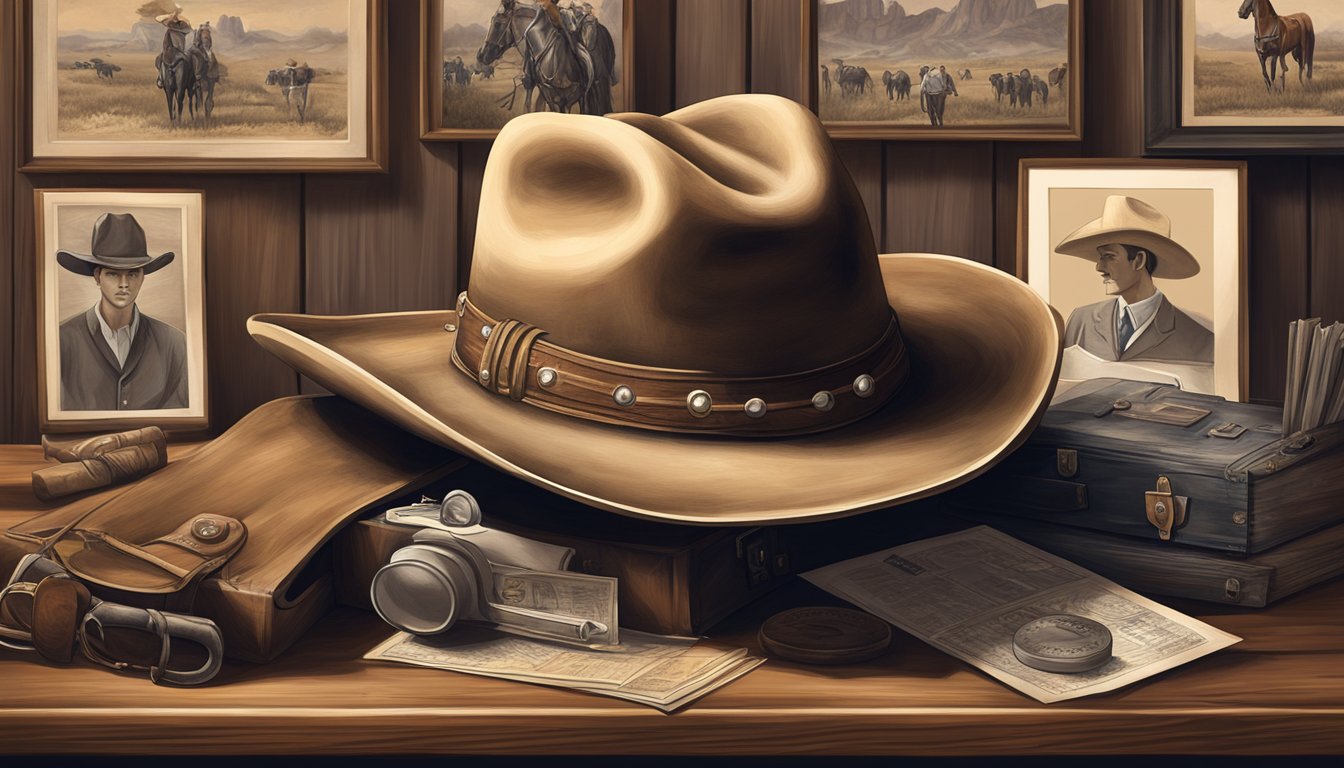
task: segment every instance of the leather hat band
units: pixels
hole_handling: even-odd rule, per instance
[[[793,374],[764,377],[737,377],[648,367],[595,358],[546,341],[545,331],[515,320],[492,318],[473,305],[463,292],[458,301],[459,322],[451,356],[454,365],[488,391],[544,409],[599,422],[670,432],[763,436],[784,436],[819,432],[851,423],[881,408],[898,391],[908,376],[910,364],[894,312],[883,335],[862,353],[830,365]]]

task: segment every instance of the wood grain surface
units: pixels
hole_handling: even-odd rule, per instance
[[[882,252],[928,252],[954,255],[987,264],[994,263],[994,175],[993,144],[986,142],[935,143],[931,142],[888,142],[884,164],[886,174],[884,238]]]
[[[1140,156],[1143,152],[1143,64],[1142,33],[1143,5],[1135,0],[1088,0],[1084,5],[1084,57],[1085,67],[1083,135],[1086,156],[1121,157]]]
[[[15,107],[15,77],[6,74],[15,72],[17,48],[13,13],[0,12],[0,274],[10,276],[11,284],[0,289],[0,367],[0,427],[0,441],[11,439],[16,401],[14,394],[14,308],[12,282],[15,272],[14,260],[18,247],[14,229],[15,148],[17,115]]]
[[[640,705],[569,691],[363,660],[362,655],[391,633],[373,614],[343,608],[328,616],[292,649],[266,666],[227,662],[218,679],[202,689],[167,689],[81,661],[61,668],[12,651],[0,651],[0,676],[7,692],[0,711],[6,754],[413,754],[992,755],[1171,754],[1176,743],[1181,754],[1337,754],[1344,751],[1344,663],[1343,581],[1336,580],[1259,611],[1176,601],[1165,601],[1245,640],[1232,648],[1116,692],[1053,705],[1041,705],[899,631],[888,653],[861,666],[811,667],[775,660],[671,717]],[[760,651],[754,636],[761,620],[793,604],[836,604],[835,600],[801,581],[763,599],[710,633],[710,642]],[[37,446],[0,446],[0,527],[7,527],[42,508],[28,489],[28,473],[43,462]]]
[[[316,314],[343,314],[403,310],[450,308],[457,289],[458,181],[457,177],[458,149],[455,143],[420,142],[418,118],[419,78],[399,75],[416,71],[419,64],[419,8],[415,2],[389,2],[389,71],[399,74],[389,79],[388,103],[391,115],[388,173],[307,177],[302,216],[291,220],[296,228],[302,222],[305,263],[305,311]]]
[[[676,16],[675,39],[675,71],[674,90],[676,107],[680,107],[722,95],[748,92],[749,33],[749,0],[678,0],[675,4]]]
[[[1257,402],[1281,402],[1284,395],[1288,326],[1291,321],[1308,316],[1310,291],[1310,188],[1307,159],[1298,157],[1251,159],[1248,168],[1248,279],[1250,400]],[[1335,216],[1344,216],[1342,209]]]
[[[754,93],[770,93],[786,97],[810,106],[812,89],[810,48],[809,5],[801,0],[751,0],[750,13],[750,91]]]
[[[1311,194],[1310,315],[1322,317],[1325,324],[1344,320],[1344,182],[1344,157],[1317,157],[1310,160]]]

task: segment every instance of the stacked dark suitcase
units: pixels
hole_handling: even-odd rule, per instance
[[[1218,397],[1181,391],[1172,386],[1111,379],[1084,382],[1057,399],[1028,443],[989,473],[945,498],[948,511],[992,526],[1091,569],[1137,591],[1259,608],[1344,571],[1344,422],[1284,437],[1281,408],[1228,402]]]

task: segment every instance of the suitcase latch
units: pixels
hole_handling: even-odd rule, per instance
[[[1155,490],[1145,492],[1146,513],[1148,521],[1158,529],[1160,540],[1171,541],[1172,531],[1185,523],[1188,497],[1173,495],[1169,479],[1165,476],[1158,476]]]
[[[736,539],[736,547],[737,557],[744,562],[748,586],[752,588],[766,584],[771,580],[772,550],[767,532],[761,528],[753,528],[739,535]]]
[[[1078,453],[1076,449],[1059,448],[1056,455],[1057,461],[1056,469],[1059,476],[1065,478],[1072,478],[1076,476],[1078,472]]]

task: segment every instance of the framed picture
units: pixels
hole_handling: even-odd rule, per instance
[[[918,3],[862,3],[851,0],[803,0],[804,23],[815,17],[808,53],[817,56],[811,77],[816,111],[832,137],[864,139],[1074,140],[1081,139],[1082,29],[1082,0],[924,0]]]
[[[1060,382],[1111,377],[1175,384],[1187,390],[1243,400],[1247,390],[1246,231],[1246,167],[1244,162],[1076,158],[1020,160],[1018,274],[1059,312],[1066,324]]]
[[[16,0],[20,44],[21,170],[31,172],[104,171],[378,171],[386,168],[387,145],[384,60],[384,0],[306,0],[299,6],[267,0],[215,0],[193,3],[184,0]]]
[[[596,115],[633,110],[633,0],[544,0],[538,4],[520,0],[422,0],[421,138],[425,140],[492,139],[509,119],[531,111],[571,112]]]
[[[1344,56],[1344,36],[1336,32],[1344,22],[1344,6],[1330,0],[1145,0],[1146,147],[1149,154],[1265,154],[1288,152],[1344,153],[1344,78],[1336,71]]]
[[[106,431],[152,425],[168,429],[202,429],[208,426],[203,252],[202,191],[38,190],[36,196],[38,375],[40,426],[43,432]]]

